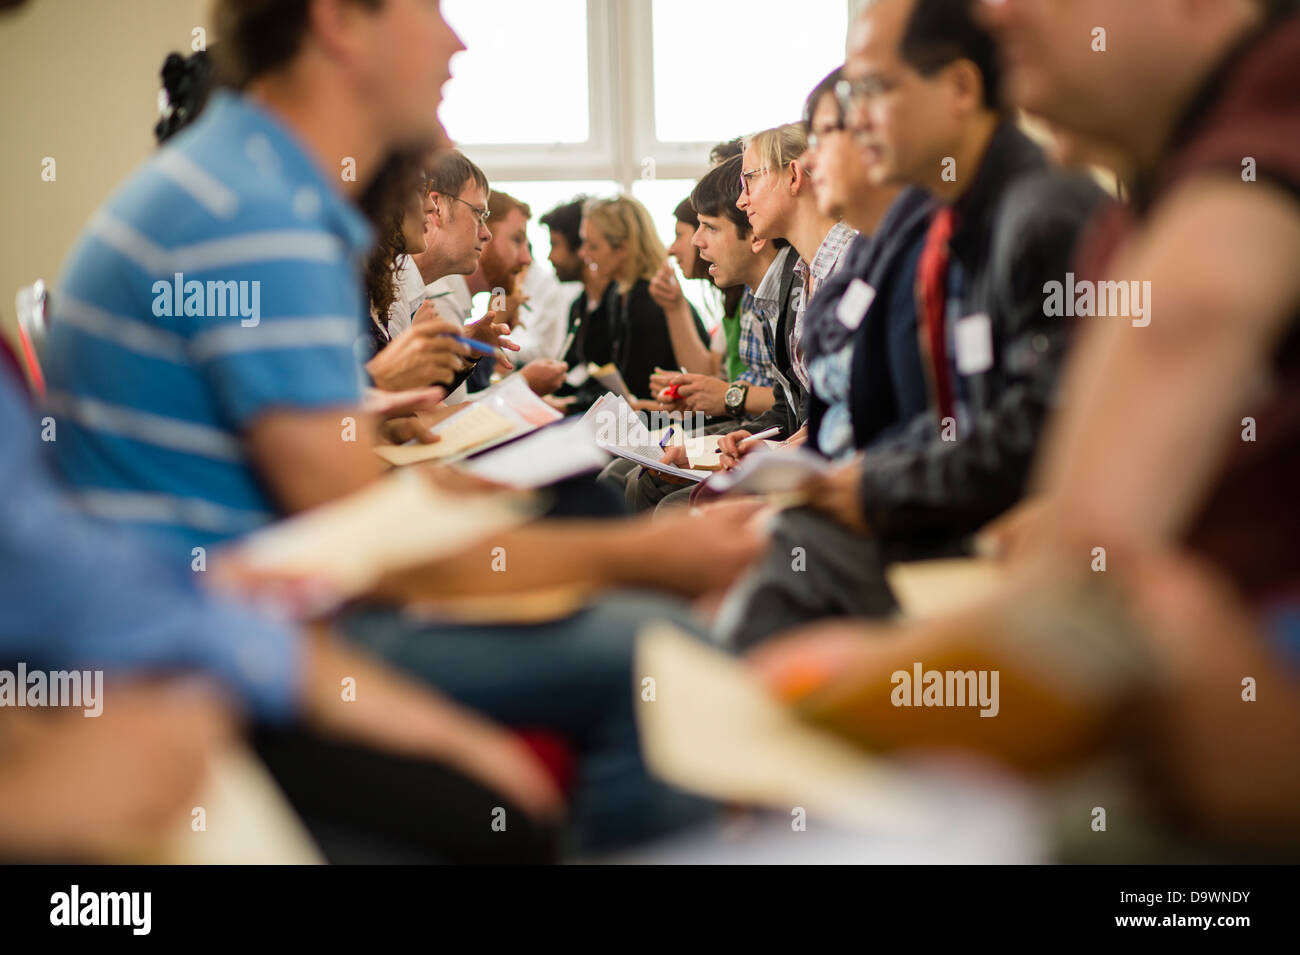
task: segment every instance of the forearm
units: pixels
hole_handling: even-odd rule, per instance
[[[645,525],[643,520],[627,519],[616,521],[543,521],[497,534],[452,557],[387,577],[376,590],[377,597],[402,601],[470,595],[500,594],[579,584],[598,590],[611,586],[644,584],[650,582],[637,542]]]
[[[743,412],[747,417],[762,415],[774,407],[774,389],[770,386],[761,386],[751,385],[747,390]]]
[[[666,312],[667,321],[671,344],[679,366],[691,373],[713,375],[717,366],[715,357],[700,339],[696,331],[693,315],[688,304],[683,299],[679,304]]]

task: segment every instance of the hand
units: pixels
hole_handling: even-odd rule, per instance
[[[983,527],[977,534],[976,545],[980,553],[999,559],[1013,560],[1032,551],[1034,542],[1050,534],[1049,500],[1046,496],[1040,495],[1022,501],[998,518]]]
[[[665,389],[680,382],[684,376],[682,372],[674,370],[670,371],[656,367],[649,379],[650,394],[658,398]]]
[[[747,660],[756,674],[775,696],[786,702],[795,702],[830,683],[836,677],[853,671],[871,655],[873,635],[870,627],[858,622],[827,621],[796,628],[770,640],[748,654]]]
[[[761,555],[767,536],[753,519],[765,505],[759,499],[744,499],[734,502],[720,502],[704,509],[682,510],[641,520],[640,539],[633,544],[632,578],[649,586],[667,589],[688,596],[698,596],[726,588]],[[646,561],[646,553],[661,555],[661,560]]]
[[[85,719],[81,711],[42,713],[33,718],[19,710],[9,714],[11,738],[0,779],[0,845],[8,856],[109,861],[114,850],[136,851],[155,841],[187,816],[198,798],[210,759],[231,742],[235,718],[214,690],[194,680],[153,684],[110,682],[104,690],[108,698],[101,717]]]
[[[665,261],[653,277],[649,285],[649,291],[652,298],[658,306],[666,312],[681,306],[685,301],[681,288],[677,281],[674,268],[671,262]]]
[[[861,534],[866,534],[869,530],[862,507],[862,459],[858,457],[832,471],[809,486],[810,497],[809,506],[831,518],[844,527]]]
[[[695,374],[679,375],[678,395],[681,402],[687,410],[696,411],[715,416],[728,414],[725,404],[725,394],[730,386],[728,382],[711,376]]]
[[[446,389],[441,387],[432,387],[404,391],[390,392],[368,387],[364,390],[361,409],[364,413],[386,417],[403,416],[422,411],[430,411],[437,407],[446,397]]]
[[[451,337],[462,334],[462,329],[454,323],[434,317],[422,319],[408,330],[391,341],[367,363],[366,367],[377,387],[385,391],[396,392],[427,387],[432,383],[449,385],[464,367],[468,358],[475,354],[472,349]]]
[[[550,395],[563,386],[569,366],[564,362],[551,359],[535,359],[524,366],[520,372],[528,383],[533,392],[540,396]]]
[[[729,470],[737,466],[745,455],[751,454],[766,449],[764,441],[751,442],[742,446],[742,442],[753,435],[750,431],[741,429],[722,435],[719,439],[718,445],[720,453],[720,470]]]
[[[553,818],[562,811],[562,799],[548,773],[521,741],[486,720],[405,677],[337,643],[322,630],[310,642],[305,663],[304,700],[306,720],[319,731],[381,747],[394,752],[435,759],[461,771],[504,796],[537,818]],[[344,701],[339,689],[345,676],[355,679],[356,698]]]
[[[635,399],[628,404],[634,411],[659,412],[667,412],[676,410],[677,406],[671,403],[667,404],[656,400],[648,399]]]
[[[404,444],[411,439],[423,444],[432,444],[440,440],[440,436],[434,433],[415,415],[391,418],[381,422],[379,430],[382,438],[389,443],[396,445]]]
[[[495,349],[502,350],[519,351],[521,347],[507,337],[510,331],[509,325],[498,322],[496,311],[488,311],[482,320],[464,327],[464,335]],[[505,355],[498,355],[498,361],[505,359],[506,372],[514,367]]]
[[[576,396],[556,397],[553,395],[542,396],[542,400],[551,407],[556,410],[567,414],[569,409],[576,401]]]
[[[663,449],[659,462],[681,468],[690,467],[686,448],[682,445],[671,445]],[[690,483],[687,479],[668,474],[646,466],[645,470],[667,483],[684,485]]]

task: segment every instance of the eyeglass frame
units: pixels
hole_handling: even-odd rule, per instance
[[[770,167],[757,167],[749,170],[742,170],[740,176],[742,187],[742,194],[748,198],[751,194],[750,182],[751,178],[761,174],[769,173],[773,171]]]
[[[491,216],[491,212],[490,208],[480,208],[456,196],[442,192],[437,192],[437,194],[450,198],[454,201],[465,205],[472,210],[482,226],[486,227]]]

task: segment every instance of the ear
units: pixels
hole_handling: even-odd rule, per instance
[[[756,255],[761,254],[768,244],[768,239],[763,239],[753,238],[751,233],[751,252]]]
[[[361,14],[360,5],[343,0],[311,0],[309,12],[309,37],[331,56],[350,58],[356,52],[357,32],[357,19]]]
[[[791,170],[791,180],[790,193],[791,197],[795,197],[806,187],[810,186],[810,179],[807,171],[800,161],[796,160],[790,164]]]
[[[954,103],[962,112],[968,114],[982,109],[984,83],[982,75],[976,65],[968,59],[960,59],[946,66],[946,78],[954,97]]]
[[[433,203],[432,220],[435,228],[444,228],[445,224],[444,213],[446,202],[445,197],[437,193],[432,193],[431,196]]]

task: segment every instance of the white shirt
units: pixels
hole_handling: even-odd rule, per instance
[[[580,282],[561,283],[550,268],[536,265],[527,269],[523,289],[529,298],[528,307],[519,309],[518,323],[510,338],[522,347],[512,358],[519,368],[535,359],[564,359],[559,353],[567,333],[569,310],[583,289]]]
[[[424,289],[425,298],[441,318],[457,323],[463,328],[470,318],[472,311],[472,297],[465,277],[457,274],[447,276],[427,285]],[[464,402],[468,397],[467,385],[463,383],[446,398],[444,403],[450,405]]]
[[[412,316],[425,299],[425,287],[417,267],[409,254],[399,258],[394,278],[396,296],[388,311],[387,330],[391,340],[410,328]]]

